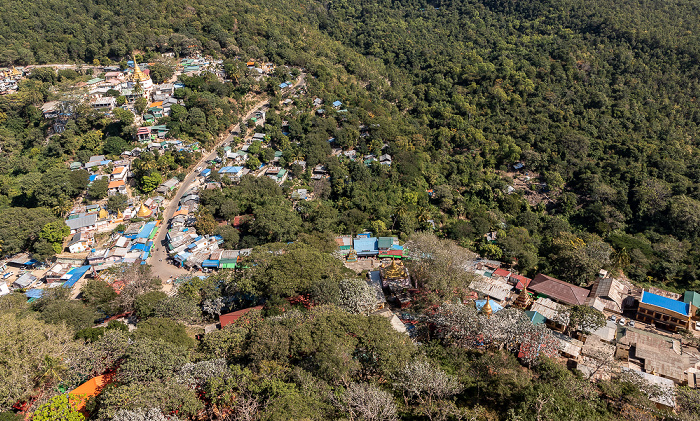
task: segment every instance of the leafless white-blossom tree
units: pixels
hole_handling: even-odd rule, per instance
[[[192,388],[195,388],[203,385],[207,380],[211,378],[224,376],[229,373],[228,366],[225,359],[208,360],[195,363],[187,363],[180,369],[176,376],[176,381],[181,384],[184,384]]]
[[[120,410],[112,419],[112,421],[178,421],[178,418],[174,416],[165,416],[159,408],[142,409],[141,408],[134,410]]]
[[[416,403],[418,412],[426,416],[431,420],[443,420],[450,416],[456,409],[453,403],[444,399],[461,392],[464,387],[453,377],[448,375],[443,371],[432,366],[426,361],[415,360],[407,363],[395,378],[394,388],[401,391],[407,404],[411,401]]]
[[[478,313],[474,307],[458,304],[443,304],[430,319],[436,325],[438,334],[444,338],[466,348],[475,348],[492,347],[514,351],[519,350],[524,343],[529,352],[531,348],[534,353],[528,353],[534,362],[541,350],[546,355],[552,355],[552,349],[556,349],[556,341],[549,329],[540,325],[534,326],[521,310],[512,308],[501,310],[489,316]]]
[[[368,314],[376,308],[377,302],[377,293],[365,280],[354,278],[342,279],[339,283],[340,294],[338,306],[353,314]]]
[[[340,405],[347,414],[351,421],[359,420],[374,421],[392,421],[397,420],[397,409],[391,394],[373,385],[366,384],[350,383],[340,401]]]

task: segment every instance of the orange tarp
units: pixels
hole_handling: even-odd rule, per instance
[[[79,411],[83,410],[87,402],[88,398],[95,396],[101,393],[102,389],[111,381],[112,374],[108,374],[106,375],[98,376],[91,379],[69,392],[70,395],[77,401],[76,408]]]
[[[163,105],[163,101],[157,101],[150,104],[149,108],[160,107]]]
[[[176,211],[173,215],[173,217],[180,215],[187,215],[188,213],[188,209],[185,209],[187,208]]]

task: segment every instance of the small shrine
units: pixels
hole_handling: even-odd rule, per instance
[[[402,262],[392,259],[392,263],[381,266],[380,273],[384,289],[385,288],[395,287],[402,288],[410,288],[411,286],[410,278],[408,270]]]
[[[347,256],[347,262],[357,262],[357,252],[353,249],[351,249]]]
[[[109,214],[107,210],[103,208],[100,208],[98,215],[98,220],[104,220],[109,218]]]
[[[532,303],[532,299],[527,291],[527,287],[523,288],[513,304],[513,307],[522,308],[520,309],[525,309]]]

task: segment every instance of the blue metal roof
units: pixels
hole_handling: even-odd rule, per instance
[[[206,177],[207,176],[211,173],[211,169],[205,169],[201,171],[201,175]]]
[[[338,107],[342,105],[342,102],[338,100],[336,101],[334,101],[332,105],[335,107]]]
[[[144,225],[142,229],[140,231],[137,236],[137,238],[148,238],[155,227],[157,223],[155,220]]]
[[[131,246],[130,251],[138,250],[139,251],[145,251],[146,249],[146,245],[144,244],[135,244]]]
[[[371,237],[369,238],[355,238],[353,246],[355,251],[360,255],[365,254],[378,254],[378,241],[376,237]]]
[[[91,267],[90,265],[85,265],[87,266],[82,266],[78,268],[71,269],[68,273],[70,277],[63,285],[63,287],[72,288],[85,274]]]
[[[686,303],[669,298],[644,291],[641,298],[641,302],[647,304],[652,305],[666,309],[677,313],[686,316],[690,316],[690,305]]]
[[[489,300],[489,304],[491,307],[494,314],[504,308],[503,307],[497,303]],[[481,310],[484,306],[486,304],[487,300],[483,299],[485,300],[476,300],[475,303],[477,311],[481,311]]]
[[[218,268],[219,262],[219,260],[204,260],[202,263],[202,267],[205,268]]]

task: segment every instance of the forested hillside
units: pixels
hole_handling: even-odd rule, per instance
[[[199,0],[188,5],[166,1],[91,1],[45,0],[31,4],[10,0],[0,5],[0,61],[5,65],[58,62],[120,61],[134,49],[148,56],[165,51],[184,55],[195,50],[226,57],[259,58],[306,68],[315,77],[315,92],[345,99],[351,113],[342,136],[336,136],[341,146],[370,150],[387,141],[397,161],[395,176],[363,178],[362,170],[336,169],[335,175],[353,172],[352,186],[335,178],[329,198],[340,216],[359,210],[348,223],[367,229],[374,215],[390,230],[409,233],[433,219],[450,236],[491,257],[518,258],[522,272],[547,271],[577,283],[587,283],[599,264],[621,267],[634,281],[663,283],[681,289],[698,286],[700,211],[697,162],[699,36],[696,4],[690,1],[598,2],[556,1],[527,3],[511,1],[407,2],[275,2]],[[512,181],[504,172],[519,160],[534,177],[530,188],[546,196],[546,200],[529,201],[522,190],[505,194]],[[495,247],[481,245],[483,232],[500,228],[502,241]],[[357,138],[350,127],[356,122],[370,127],[370,138]],[[309,136],[321,123],[309,122],[300,136]],[[435,190],[430,198],[424,196],[427,189]],[[566,246],[580,241],[585,247]]]
[[[479,297],[465,288],[473,278],[464,269],[474,253],[501,261],[523,275],[548,274],[578,285],[589,285],[599,270],[623,271],[633,282],[677,291],[700,290],[700,152],[699,144],[700,4],[688,0],[552,1],[467,0],[447,1],[159,0],[5,0],[0,3],[0,66],[58,63],[87,64],[99,68],[33,69],[14,93],[0,96],[0,257],[27,250],[39,261],[61,252],[66,235],[63,219],[77,201],[87,205],[107,197],[106,182],[89,185],[89,171],[67,169],[102,153],[111,160],[136,147],[135,113],[118,107],[108,114],[77,103],[62,132],[56,134],[40,109],[46,102],[65,99],[79,83],[105,74],[103,65],[149,62],[149,74],[160,83],[186,57],[201,54],[220,59],[220,73],[180,75],[171,114],[157,120],[175,138],[197,143],[209,151],[254,103],[270,102],[262,125],[237,126],[265,138],[248,144],[248,170],[274,165],[289,171],[287,182],[249,175],[234,181],[210,166],[213,189],[201,189],[195,225],[197,231],[220,234],[227,249],[251,249],[236,258],[237,268],[175,280],[167,295],[149,265],[116,265],[106,273],[124,283],[118,292],[102,278],[86,280],[72,300],[67,288],[49,288],[28,303],[23,290],[0,297],[0,420],[20,420],[16,411],[34,412],[33,419],[81,419],[64,393],[103,373],[108,385],[84,407],[96,420],[444,420],[448,419],[525,420],[699,419],[698,390],[676,387],[676,413],[656,408],[662,390],[619,372],[591,383],[592,374],[567,368],[554,357],[561,342],[519,309],[450,304]],[[378,292],[337,258],[335,236],[365,233],[399,237],[417,290],[411,309],[384,309],[393,322],[375,314]],[[144,152],[132,161],[134,195],[147,198],[163,180],[193,173],[201,155],[170,151]],[[114,195],[105,204],[114,214],[123,211],[127,197]],[[215,327],[220,315],[243,310],[229,326]],[[249,66],[270,61],[275,69],[264,76]],[[291,191],[301,187],[313,194],[313,200],[296,200]],[[613,370],[613,356],[606,356],[595,371]],[[582,305],[561,314],[581,320]],[[127,315],[129,326],[115,320],[95,328],[94,324]],[[389,165],[363,158],[389,155]],[[304,88],[281,90],[290,78]],[[324,177],[311,179],[316,165],[323,167]],[[584,332],[574,321],[564,333]],[[410,331],[396,332],[395,320]]]

